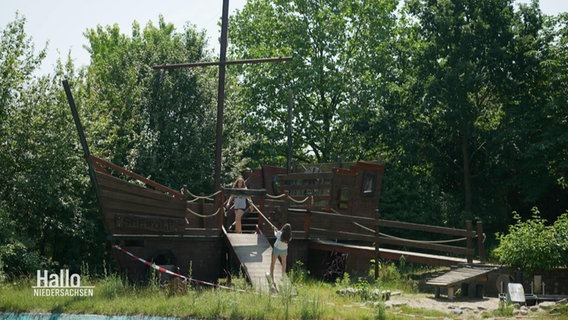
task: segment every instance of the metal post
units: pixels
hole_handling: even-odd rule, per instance
[[[472,221],[470,220],[466,220],[466,228],[467,232],[466,243],[467,252],[466,256],[468,265],[473,263],[473,256],[472,252],[474,249],[473,250],[472,232],[473,234],[472,225]]]
[[[375,237],[375,258],[374,273],[374,277],[376,281],[379,277],[379,269],[380,249],[380,223],[379,225],[380,218],[380,214],[379,209],[376,209],[376,216]]]
[[[257,227],[260,228],[263,224],[263,219],[267,219],[266,220],[269,218],[263,216],[261,213],[264,212],[264,196],[260,196],[259,199],[259,206],[258,206],[261,212],[257,214]],[[270,221],[265,221],[268,222]]]
[[[485,235],[483,232],[483,226],[482,221],[477,221],[477,232],[478,252],[479,258],[481,263],[485,263],[486,262],[485,257],[484,243],[485,239]]]
[[[219,192],[219,193],[216,198],[217,204],[220,211],[219,210],[218,219],[218,228],[221,229],[225,224],[225,206],[224,208],[225,203],[224,192]]]
[[[287,141],[288,145],[287,156],[287,173],[289,174],[291,169],[292,147],[292,118],[293,92],[290,88],[289,93],[288,113],[287,124]]]

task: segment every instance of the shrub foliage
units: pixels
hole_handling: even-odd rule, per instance
[[[500,243],[494,252],[500,263],[514,267],[519,267],[528,271],[541,270],[548,270],[568,266],[568,213],[561,214],[553,224],[547,224],[547,220],[542,218],[538,209],[533,207],[532,214],[532,218],[522,222],[520,215],[515,212],[514,214],[515,224],[510,225],[508,234],[498,233],[497,237]]]

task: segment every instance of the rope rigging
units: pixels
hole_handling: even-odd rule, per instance
[[[267,197],[271,199],[280,199],[286,197],[286,194],[274,195],[266,194]]]
[[[380,232],[377,232],[380,236],[391,239],[411,242],[415,243],[434,244],[443,244],[463,241],[467,240],[467,237],[457,238],[458,239],[438,240],[434,240],[430,241],[426,240],[418,240],[398,237]],[[199,196],[192,193],[185,186],[180,190],[183,195],[191,196],[193,199],[187,201],[189,204],[201,200],[215,201],[214,197],[221,193],[221,190],[207,196]],[[296,204],[304,204],[309,200],[313,199],[313,196],[308,196],[301,200],[297,200],[285,193],[278,195],[265,194],[266,198],[278,200],[285,198]],[[264,219],[273,229],[277,229],[277,228],[254,203],[250,198],[246,198],[249,204],[257,213],[261,215]],[[206,215],[198,213],[186,207],[186,211],[198,217],[205,218],[213,217],[220,213],[221,207],[214,212],[214,213]],[[356,222],[351,222],[355,225],[374,234],[376,231],[361,224]],[[226,209],[223,205],[222,209]]]
[[[267,194],[267,196],[272,197],[273,199],[277,198],[279,199],[285,197],[293,202],[297,204],[301,204],[304,203],[313,198],[313,196],[309,196],[302,200],[296,200],[286,194],[282,194],[277,196],[272,196]],[[266,221],[271,225],[273,229],[278,229],[261,211],[252,201],[251,199],[247,198],[248,203],[252,206],[254,210],[260,214],[264,219]]]
[[[289,196],[288,195],[288,199],[297,204],[302,204],[308,201],[308,200],[313,198],[313,196],[309,196],[305,198],[302,200],[296,200],[293,198]]]
[[[314,197],[312,196],[308,196],[302,200],[297,200],[285,193],[278,195],[274,195],[266,194],[266,198],[267,197],[270,199],[275,199],[275,200],[279,199],[286,198],[297,204],[302,204],[306,202],[310,199]]]
[[[185,185],[180,191],[181,194],[187,195],[193,198],[192,200],[186,200],[189,202],[194,202],[198,200],[206,200],[213,201],[216,199],[212,198],[222,192],[220,190],[208,196],[199,196],[194,194],[189,191]]]
[[[180,191],[180,193],[191,197],[194,198],[190,200],[186,200],[187,203],[194,203],[200,200],[216,201],[213,197],[214,197],[219,194],[220,194],[220,190],[210,195],[206,196],[199,196],[194,194],[187,189],[187,186],[184,185]],[[189,208],[186,208],[186,212],[190,213],[198,217],[205,218],[213,217],[217,215],[220,211],[219,207],[214,213],[206,215],[197,213]]]
[[[220,208],[217,209],[214,213],[207,215],[200,214],[188,208],[186,208],[186,212],[190,213],[196,216],[204,218],[214,217],[215,216],[220,212]]]
[[[214,197],[223,192],[220,190],[210,195],[206,196],[199,196],[194,194],[186,188],[188,187],[184,185],[181,189],[180,193],[194,198],[190,200],[186,200],[187,203],[194,203],[201,200],[215,201]],[[265,196],[271,199],[281,199],[285,198],[291,201],[296,204],[304,204],[309,200],[313,199],[313,196],[308,196],[301,200],[297,200],[285,193],[278,195],[274,195],[266,194]],[[216,216],[220,211],[222,207],[226,216],[225,206],[223,205],[217,209],[214,213],[206,215],[198,213],[194,211],[189,208],[186,208],[186,212],[190,213],[198,217],[204,218],[208,218]],[[275,225],[270,222],[270,221],[250,199],[251,198],[247,198],[248,203],[252,206],[254,210],[260,214],[273,228],[277,229]]]
[[[402,238],[394,236],[379,232],[378,234],[384,237],[397,240],[407,241],[417,243],[418,243],[441,244],[446,243],[458,242],[467,240],[467,237],[460,238],[456,239],[442,240],[437,240],[431,241]],[[352,223],[361,228],[370,232],[375,233],[376,231],[372,229],[362,225],[356,222],[352,222]]]

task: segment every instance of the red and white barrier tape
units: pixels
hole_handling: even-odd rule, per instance
[[[191,281],[195,283],[207,285],[225,289],[238,291],[241,292],[247,292],[244,290],[238,289],[209,282],[195,279],[176,273],[146,260],[139,257],[135,255],[121,247],[117,245],[112,245],[112,247],[123,252],[128,255],[132,258],[141,262],[160,272],[184,279],[186,281]]]

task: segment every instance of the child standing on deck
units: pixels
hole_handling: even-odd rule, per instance
[[[274,269],[277,257],[280,257],[281,261],[282,269],[282,276],[285,276],[286,272],[286,263],[288,244],[292,240],[291,224],[287,223],[279,230],[275,228],[274,229],[276,240],[274,244],[270,269],[270,277],[274,283]]]
[[[233,203],[233,208],[235,213],[236,233],[242,233],[242,218],[246,209],[249,198],[244,196],[235,196],[231,195],[226,203],[226,207],[229,207],[230,204]],[[239,178],[234,182],[233,188],[238,189],[247,189],[244,178]],[[252,213],[252,206],[250,210]]]

